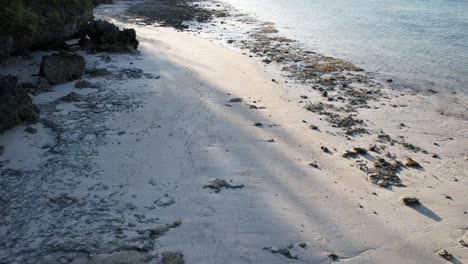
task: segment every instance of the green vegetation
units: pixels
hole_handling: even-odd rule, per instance
[[[41,24],[42,23],[48,21],[60,22],[62,18],[60,10],[67,8],[72,8],[76,10],[93,8],[93,4],[92,0],[0,0],[0,32],[4,32],[19,35],[28,34],[36,31]]]

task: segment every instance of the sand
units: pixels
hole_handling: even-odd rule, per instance
[[[354,158],[343,158],[340,154],[354,146],[366,147],[376,142],[377,134],[347,140],[319,116],[304,109],[299,86],[291,88],[282,77],[270,72],[257,60],[202,37],[168,28],[129,24],[123,21],[113,20],[118,26],[135,28],[140,42],[139,55],[110,55],[113,59],[106,64],[99,55],[85,54],[88,68],[105,67],[114,73],[113,77],[84,78],[102,85],[96,89],[76,89],[73,82],[53,87],[54,91],[36,96],[33,101],[41,105],[43,120],[52,120],[55,125],[45,122],[32,125],[39,133],[28,134],[21,125],[0,135],[0,143],[6,150],[0,158],[2,174],[0,193],[0,257],[6,263],[90,263],[125,260],[129,263],[157,263],[163,252],[181,252],[186,263],[329,263],[334,260],[349,263],[441,263],[448,262],[436,254],[442,248],[453,254],[452,264],[468,262],[468,250],[457,241],[465,235],[468,221],[467,171],[468,121],[453,115],[439,115],[443,105],[437,105],[435,97],[419,94],[392,97],[384,102],[372,102],[380,108],[361,110],[373,131],[383,130],[394,138],[403,135],[412,143],[440,156],[437,160],[426,154],[412,152],[397,145],[387,147],[401,162],[407,155],[420,163],[422,168],[404,167],[399,175],[406,187],[383,188],[368,181],[366,173],[358,168],[357,159],[370,163],[382,155],[373,152]],[[3,67],[1,73],[17,73],[21,67],[25,77],[34,72],[43,53],[36,53],[29,67],[23,64]],[[158,78],[116,76],[123,69],[140,69]],[[415,195],[422,204],[409,207],[400,202],[399,197],[407,194]],[[72,91],[82,95],[83,102],[62,102],[56,100]],[[217,178],[237,188],[204,189]],[[103,6],[95,12],[105,18],[110,7]],[[243,98],[242,102],[228,102],[234,98]],[[323,153],[321,146],[327,147],[331,153]],[[310,124],[318,125],[319,130],[310,129]],[[407,105],[396,109],[390,104]],[[265,109],[253,109],[248,105],[254,105]],[[310,92],[309,97],[320,96]]]

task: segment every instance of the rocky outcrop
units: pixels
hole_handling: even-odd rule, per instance
[[[132,51],[136,50],[139,44],[138,40],[136,38],[136,33],[134,29],[125,29],[121,30],[113,24],[106,21],[98,20],[92,22],[86,26],[85,30],[86,36],[80,40],[80,46],[84,47],[88,49],[99,51],[122,52]]]
[[[86,62],[84,57],[78,54],[74,53],[61,52],[43,57],[40,69],[39,76],[44,78],[46,80],[51,84],[55,85],[65,83],[69,81],[80,79],[83,75],[85,71]]]
[[[10,128],[24,121],[31,121],[35,120],[38,116],[38,109],[34,104],[33,106],[32,100],[25,90],[21,89],[17,81],[16,77],[10,76],[0,76],[0,132]]]
[[[67,0],[55,1],[33,0],[11,0],[0,5],[0,60],[4,59],[13,53],[18,53],[33,49],[52,49],[64,46],[64,41],[69,39],[76,34],[93,19],[93,14],[92,10],[94,6],[92,0]]]

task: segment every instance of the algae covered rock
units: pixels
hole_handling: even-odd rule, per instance
[[[39,73],[38,75],[42,77],[50,83],[55,85],[65,83],[74,80],[80,79],[84,75],[85,71],[86,62],[84,57],[78,54],[74,53],[65,52],[57,53],[43,57]]]
[[[37,119],[39,110],[32,102],[31,97],[27,94],[25,90],[19,88],[17,78],[12,76],[0,76],[0,132],[13,127],[20,123],[24,121],[33,121]]]

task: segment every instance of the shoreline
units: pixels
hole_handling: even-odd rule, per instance
[[[54,91],[35,96],[34,101],[41,106],[41,121],[32,125],[39,132],[29,135],[21,125],[0,135],[0,145],[5,145],[5,152],[0,158],[2,172],[1,195],[2,235],[14,242],[2,241],[6,249],[0,252],[10,263],[23,263],[24,258],[41,263],[65,260],[69,263],[100,263],[104,261],[127,260],[133,263],[158,263],[166,252],[180,252],[187,263],[310,263],[329,263],[335,258],[351,263],[442,263],[447,262],[436,254],[439,249],[447,249],[458,263],[468,260],[466,249],[457,242],[468,235],[466,224],[468,200],[464,195],[467,184],[467,120],[434,114],[440,109],[426,106],[436,97],[386,90],[375,84],[377,99],[364,97],[368,103],[349,108],[340,100],[329,101],[323,91],[334,97],[363,99],[361,95],[342,95],[341,91],[312,89],[310,83],[292,82],[268,62],[268,67],[261,61],[269,57],[252,58],[231,47],[223,47],[213,39],[174,30],[115,19],[124,6],[117,1],[114,6],[102,6],[94,10],[98,18],[106,18],[122,28],[135,27],[140,44],[140,55],[106,53],[86,54],[87,68],[107,68],[111,76],[83,78],[101,84],[100,88],[76,89],[73,82],[53,87]],[[384,189],[371,181],[368,169],[381,157],[402,162],[408,156],[421,163],[420,169],[402,165],[396,175],[406,187],[389,186]],[[328,120],[349,114],[370,134],[347,135],[344,130]],[[25,77],[34,72],[43,54],[38,51],[26,67],[18,65],[2,69],[2,73],[22,71]],[[368,78],[365,73],[341,79],[339,85],[367,90]],[[397,199],[404,194],[415,194],[423,205],[408,208]],[[342,154],[354,147],[367,147],[376,144],[376,152]],[[75,102],[64,102],[59,99],[72,91],[82,96]],[[212,179],[224,179],[228,184],[226,188],[213,188]],[[125,74],[140,69],[140,74]],[[103,59],[106,55],[112,58],[107,63]]]

